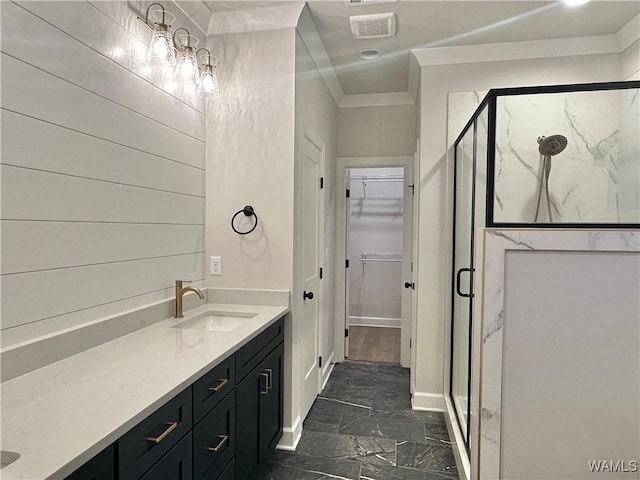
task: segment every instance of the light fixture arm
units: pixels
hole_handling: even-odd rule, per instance
[[[211,59],[212,55],[210,51],[206,48],[204,46],[196,51],[196,58],[200,52],[205,51],[207,54],[207,64],[211,64]]]
[[[191,37],[191,35],[189,31],[185,28],[183,27],[179,27],[181,28],[176,29],[173,34],[173,41],[174,45],[177,50],[180,50],[181,46],[176,40],[176,34],[181,30],[186,32],[187,40],[187,47],[191,47],[190,41]]]
[[[144,19],[138,16],[137,19],[143,23],[149,28],[153,30],[153,28],[148,22],[148,16],[150,11],[153,6],[159,6],[162,11],[162,22],[164,25],[165,21],[165,15],[166,11],[163,6],[163,5],[157,2],[156,2],[149,5],[146,10],[145,17]]]

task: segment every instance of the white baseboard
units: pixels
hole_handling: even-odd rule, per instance
[[[324,389],[329,379],[335,365],[334,358],[334,354],[332,351],[332,353],[325,368],[321,371],[323,376],[321,380],[322,385],[321,386],[321,391]]]
[[[414,410],[429,411],[434,411],[445,412],[445,403],[443,394],[439,394],[419,392],[414,392],[412,399],[412,407]]]
[[[470,461],[465,448],[464,440],[455,415],[451,401],[447,396],[445,400],[446,409],[445,414],[445,420],[447,424],[448,431],[452,434],[454,441],[452,446],[454,455],[458,469],[459,475],[461,480],[470,480]]]
[[[300,440],[302,433],[302,421],[298,416],[295,421],[293,426],[289,428],[284,426],[283,430],[283,434],[276,448],[276,449],[280,450],[289,451],[295,451]]]
[[[376,327],[397,328],[401,328],[401,318],[370,317],[356,316],[349,316],[349,326],[363,326]]]

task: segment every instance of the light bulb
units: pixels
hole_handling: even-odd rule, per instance
[[[201,75],[197,90],[197,95],[202,98],[216,98],[219,94],[219,89],[217,79],[215,75],[215,67],[210,64],[205,64]]]
[[[176,67],[176,76],[178,80],[185,83],[197,84],[199,77],[199,70],[193,47],[184,47],[179,56],[178,63]]]
[[[159,24],[161,25],[156,25],[147,55],[148,62],[151,64],[156,64],[159,66],[173,66],[176,64],[176,60],[173,45],[173,41],[171,35],[169,34],[165,25]]]
[[[146,54],[147,64],[152,67],[172,67],[176,65],[176,60],[172,37],[169,32],[170,26],[175,17],[171,14],[163,9],[161,10],[154,10],[150,12],[153,20],[153,32],[150,44]]]

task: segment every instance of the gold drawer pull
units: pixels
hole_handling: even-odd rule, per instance
[[[210,451],[217,452],[227,443],[228,439],[228,435],[220,435],[219,438],[221,439],[217,446],[215,447],[208,447],[209,452]]]
[[[268,395],[269,393],[269,377],[268,373],[262,373],[261,372],[260,377],[265,377],[265,390],[260,390],[260,392],[259,393],[263,395]]]
[[[145,439],[151,442],[158,443],[159,443],[165,438],[174,430],[178,427],[178,422],[166,422],[166,425],[168,425],[168,427],[162,434],[157,437],[145,437]]]
[[[226,378],[224,379],[219,379],[219,383],[220,382],[217,386],[213,387],[208,387],[209,392],[210,391],[217,392],[223,388],[228,382],[228,379]]]

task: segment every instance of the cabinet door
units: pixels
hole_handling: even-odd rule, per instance
[[[66,477],[66,480],[115,480],[115,445],[111,445],[104,450],[74,472],[70,476]]]
[[[237,436],[236,449],[236,479],[245,480],[255,478],[259,471],[264,465],[271,451],[280,439],[282,433],[283,405],[283,343],[276,348],[236,387],[236,432]]]
[[[267,384],[265,376],[258,365],[236,388],[236,479],[241,480],[250,479],[258,469],[260,448],[259,441],[259,416],[261,391],[265,391]]]
[[[282,343],[262,363],[262,369],[268,374],[267,383],[268,394],[260,396],[260,462],[263,463],[271,450],[273,450],[282,436],[283,414],[283,384],[282,380],[283,368],[283,354],[284,348]]]
[[[140,480],[192,480],[192,434],[190,433],[184,438],[144,475]]]

